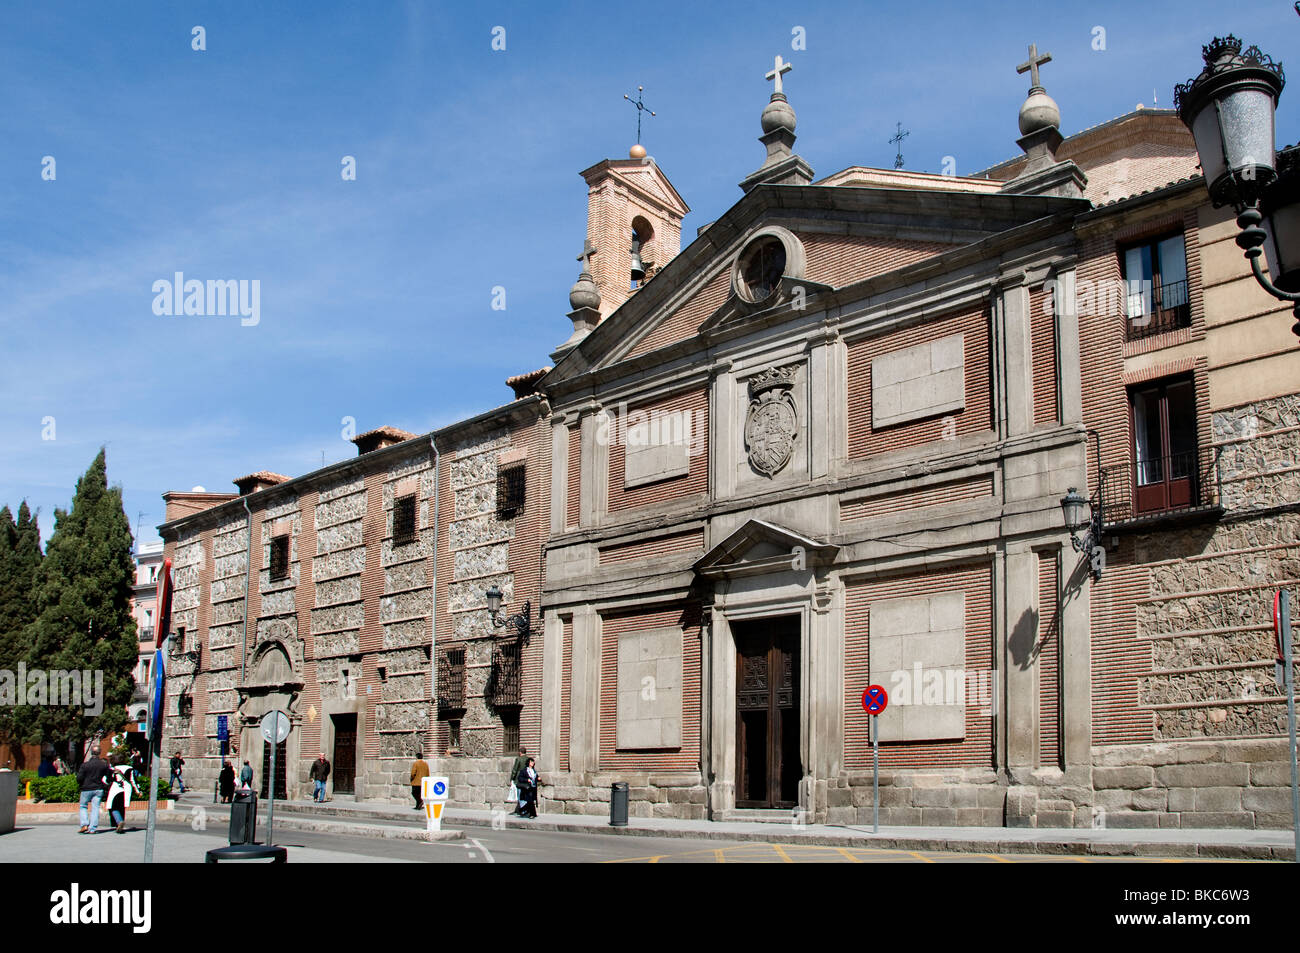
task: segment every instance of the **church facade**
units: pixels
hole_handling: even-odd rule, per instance
[[[927,825],[1288,827],[1283,701],[1272,681],[1271,591],[1300,579],[1300,355],[1283,312],[1252,280],[1227,211],[1211,209],[1190,135],[1171,111],[1141,109],[1066,139],[1031,50],[1032,89],[1020,113],[1022,157],[968,177],[851,167],[819,181],[799,153],[779,57],[761,124],[765,161],[741,182],[744,197],[680,248],[686,202],[644,150],[588,168],[588,235],[570,300],[573,331],[545,368],[510,379],[514,400],[476,418],[420,436],[385,427],[357,437],[358,457],[294,479],[261,472],[238,480],[239,494],[170,493],[163,537],[175,567],[178,652],[173,661],[165,745],[215,777],[223,719],[239,758],[270,765],[255,724],[267,710],[285,709],[295,724],[283,751],[285,794],[305,791],[310,760],[323,750],[335,764],[333,791],[363,799],[400,799],[417,750],[452,781],[453,806],[499,808],[517,747],[537,756],[546,811],[606,814],[612,782],[629,783],[632,815],[860,823],[871,817],[873,736],[861,697],[871,683],[890,692],[878,725],[882,823]],[[1060,502],[1074,489],[1100,507],[1098,552],[1079,553]]]

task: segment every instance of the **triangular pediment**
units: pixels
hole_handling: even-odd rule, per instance
[[[713,547],[694,564],[695,572],[707,577],[748,575],[791,570],[801,570],[832,563],[839,551],[839,546],[818,541],[797,532],[763,520],[751,518]]]
[[[759,310],[740,302],[732,287],[732,267],[750,240],[761,231],[777,226],[796,236],[807,256],[803,275],[796,276],[808,297],[849,294],[872,283],[906,282],[908,274],[925,267],[928,261],[1054,215],[1081,212],[1090,207],[1085,201],[1042,196],[831,186],[761,186],[744,196],[561,359],[543,383],[549,390],[595,370],[656,355],[670,360],[678,349],[706,342],[709,334],[783,311],[795,313],[786,300]]]

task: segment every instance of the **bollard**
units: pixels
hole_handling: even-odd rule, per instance
[[[629,787],[628,782],[615,782],[611,785],[610,816],[609,826],[628,826],[628,809]]]

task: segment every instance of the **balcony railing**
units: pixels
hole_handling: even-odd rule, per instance
[[[522,658],[521,645],[518,639],[500,643],[493,648],[492,667],[485,694],[489,704],[497,709],[522,705],[521,680]]]
[[[1149,285],[1150,295],[1145,289],[1141,292],[1134,291],[1130,296],[1129,318],[1127,324],[1127,340],[1138,340],[1181,328],[1190,326],[1190,308],[1187,280]],[[1138,315],[1133,314],[1140,300],[1142,313]]]
[[[152,627],[139,628],[139,641],[144,642],[152,642],[154,639],[154,628]]]
[[[1108,467],[1102,470],[1103,518],[1107,526],[1167,515],[1213,509],[1219,506],[1221,490],[1218,463],[1218,448],[1207,448],[1168,456],[1149,458],[1138,462]]]

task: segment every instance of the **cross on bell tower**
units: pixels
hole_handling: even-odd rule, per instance
[[[624,99],[630,102],[638,111],[637,124],[637,136],[636,143],[630,151],[631,158],[643,158],[646,153],[640,142],[642,117],[643,112],[649,112],[652,118],[657,114],[645,105],[642,99],[643,87],[638,85],[638,100],[631,100],[629,95],[625,94]]]

